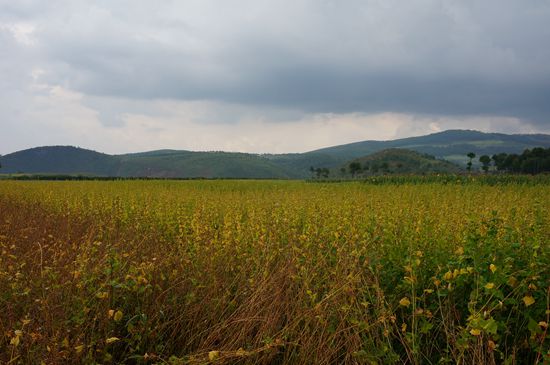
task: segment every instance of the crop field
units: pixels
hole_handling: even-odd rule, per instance
[[[99,363],[149,364],[443,364],[538,364],[550,363],[550,184],[528,182],[491,185],[476,182],[446,183],[426,181],[418,184],[381,182],[374,185],[360,182],[314,183],[295,181],[0,181],[0,363],[19,364]]]

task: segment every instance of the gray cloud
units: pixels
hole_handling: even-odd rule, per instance
[[[397,2],[391,1],[253,2],[244,1],[237,7],[214,2],[203,2],[181,7],[169,2],[147,7],[123,2],[117,5],[69,7],[69,11],[44,20],[35,34],[52,66],[49,82],[65,81],[72,88],[86,93],[136,98],[210,99],[234,102],[283,105],[313,111],[392,111],[463,114],[492,113],[543,119],[549,116],[550,50],[542,45],[550,41],[550,3],[513,1],[462,2],[460,6],[438,1]]]
[[[4,56],[0,62],[4,77],[0,81],[2,118],[17,121],[17,111],[43,90],[36,85],[60,86],[81,94],[84,104],[97,111],[99,118],[107,127],[122,127],[124,113],[155,114],[146,103],[151,100],[204,101],[238,105],[227,121],[234,123],[243,106],[264,110],[263,120],[281,121],[281,116],[323,113],[381,113],[388,112],[435,116],[481,116],[514,117],[546,131],[550,126],[550,1],[497,0],[448,2],[440,0],[399,1],[395,0],[297,0],[291,1],[243,0],[230,3],[210,0],[144,2],[127,0],[113,1],[53,0],[48,2],[28,0],[16,1],[0,0],[0,51]]]

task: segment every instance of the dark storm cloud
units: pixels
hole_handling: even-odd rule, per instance
[[[415,77],[410,75],[385,73],[361,75],[304,68],[275,73],[259,83],[250,85],[239,94],[229,92],[221,97],[238,102],[272,103],[306,109],[311,112],[339,112],[343,113],[351,111],[370,112],[383,112],[388,110],[405,113],[424,113],[460,115],[489,115],[494,114],[528,118],[536,120],[543,120],[550,115],[550,83],[533,81],[528,83],[519,81],[499,80],[483,80],[471,77],[449,77],[434,79]]]
[[[128,1],[103,2],[55,1],[48,7],[41,5],[33,12],[33,1],[2,4],[2,19],[34,23],[38,63],[45,71],[42,80],[50,84],[59,84],[88,95],[143,99],[206,100],[297,109],[306,112],[395,112],[446,115],[494,115],[519,117],[534,123],[550,124],[550,1],[473,1],[453,2],[421,0],[411,1],[326,1],[242,1],[235,3],[208,1],[168,2],[153,3]]]

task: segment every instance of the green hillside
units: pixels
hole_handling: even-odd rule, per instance
[[[295,154],[266,155],[264,156],[277,165],[297,172],[306,177],[310,167],[327,167],[329,168],[338,166],[347,160],[347,158],[329,153],[323,153],[307,152],[309,153]]]
[[[510,135],[498,133],[486,133],[468,130],[450,130],[424,136],[399,139],[388,141],[365,141],[316,150],[308,153],[315,155],[330,155],[339,159],[343,162],[389,148],[402,148],[424,153],[464,165],[468,161],[465,155],[469,152],[474,152],[478,156],[485,154],[491,156],[500,152],[513,153],[521,153],[526,149],[536,147],[550,147],[550,135],[539,134],[527,135]]]
[[[351,174],[351,167],[353,163],[358,170],[356,175],[366,176],[382,174],[418,174],[441,173],[457,173],[461,170],[458,166],[448,161],[437,159],[433,156],[409,150],[393,148],[380,151],[373,154],[355,159],[341,166],[338,170],[334,171],[334,175],[343,174],[343,169],[345,169],[347,175]]]
[[[311,176],[310,167],[337,169],[353,160],[384,150],[395,148],[412,150],[463,165],[467,162],[466,154],[473,151],[478,156],[484,154],[515,153],[520,154],[526,149],[537,147],[550,147],[550,135],[511,135],[460,130],[451,130],[424,136],[385,141],[366,141],[325,148],[305,153],[283,154],[257,154],[218,152],[201,152],[165,150],[119,155],[110,155],[75,147],[59,146],[34,148],[13,153],[0,157],[1,173],[88,174],[102,176],[127,177],[183,177],[232,178],[306,178]]]
[[[47,147],[38,147],[16,152],[1,157],[0,162],[2,166],[0,173],[41,173],[62,174],[66,173],[79,174],[91,174],[105,176],[112,176],[116,175],[119,165],[118,159],[114,156],[80,148],[69,146],[51,146]]]
[[[165,150],[123,155],[108,155],[89,150],[66,146],[56,146],[52,147],[41,147],[17,152],[2,157],[0,161],[2,165],[1,173],[25,173],[72,174],[88,174],[100,176],[131,177],[152,177],[169,178],[173,177],[238,178],[300,178],[305,176],[296,171],[277,164],[270,160],[259,155],[253,154],[218,152],[198,152]]]
[[[238,178],[301,178],[300,174],[293,170],[280,166],[261,156],[253,154],[220,152],[160,151],[155,151],[150,153],[133,154],[117,156],[120,162],[120,167],[118,171],[119,176],[177,177]]]

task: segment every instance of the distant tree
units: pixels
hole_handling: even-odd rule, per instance
[[[483,155],[479,157],[479,160],[482,164],[482,169],[487,173],[491,162],[491,158],[487,155]]]
[[[323,168],[321,169],[322,171],[321,173],[324,178],[328,178],[330,173],[330,170],[327,168]]]
[[[520,156],[523,160],[521,164],[521,172],[533,174],[536,174],[547,171],[549,170],[545,166],[550,156],[550,148],[546,150],[544,148],[536,147],[531,150],[527,150]]]
[[[320,178],[323,172],[323,169],[321,168],[317,168],[315,169],[316,177],[319,178]]]
[[[505,168],[504,163],[506,159],[507,155],[506,153],[501,153],[497,154],[492,155],[492,159],[497,170],[498,171],[504,170]]]
[[[531,150],[527,149],[520,155],[516,154],[510,154],[502,153],[491,156],[496,165],[498,171],[504,171],[510,173],[523,173],[534,174],[550,172],[550,148],[544,148],[536,147]]]
[[[471,152],[467,154],[467,156],[469,159],[468,163],[467,164],[467,169],[470,173],[472,166],[472,161],[476,156],[476,154],[472,152]]]
[[[349,169],[352,176],[353,177],[355,177],[356,174],[362,170],[361,165],[360,163],[355,161],[356,162],[351,162],[349,165]]]
[[[309,170],[313,179],[315,172],[315,168],[312,166],[310,166]]]
[[[520,158],[521,157],[516,154],[511,154],[507,155],[503,164],[504,168],[505,171],[510,172],[520,172],[520,165],[521,163]]]
[[[345,176],[347,171],[346,168],[347,167],[341,167],[340,170],[340,172],[342,176]]]
[[[381,168],[383,172],[388,172],[389,170],[389,166],[388,162],[383,162],[380,167]]]
[[[539,163],[538,159],[532,157],[522,160],[520,166],[520,172],[525,173],[531,174],[535,174],[539,173],[540,169],[539,167]]]

